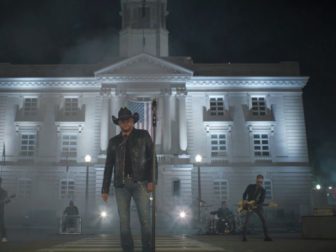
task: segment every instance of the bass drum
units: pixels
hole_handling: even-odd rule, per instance
[[[226,219],[224,218],[222,218],[218,220],[216,224],[216,229],[218,234],[229,234],[233,232],[234,231],[233,228],[234,230],[233,224]]]
[[[218,233],[217,230],[218,217],[216,216],[212,216],[209,220],[207,230],[207,234],[213,235]]]

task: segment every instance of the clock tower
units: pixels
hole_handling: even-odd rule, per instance
[[[121,0],[122,28],[119,35],[120,49],[120,56],[125,57],[130,57],[142,53],[147,53],[159,57],[163,57],[168,56],[168,32],[166,28],[167,4],[167,0]]]

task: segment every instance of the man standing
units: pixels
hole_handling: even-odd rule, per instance
[[[266,192],[266,191],[263,187],[263,182],[264,178],[261,174],[256,177],[256,184],[252,184],[248,185],[243,195],[243,203],[246,208],[248,201],[255,201],[257,206],[250,211],[247,211],[243,228],[243,241],[247,241],[246,234],[247,227],[249,220],[250,216],[254,213],[253,212],[257,214],[257,215],[260,219],[262,223],[265,238],[263,239],[266,241],[271,241],[273,240],[269,237],[263,211],[263,203],[265,198]]]
[[[5,205],[6,204],[8,200],[8,196],[7,191],[3,189],[1,185],[2,183],[2,179],[0,176],[0,226],[1,242],[7,242],[6,234],[5,221],[4,219]]]
[[[124,252],[134,252],[134,244],[130,227],[130,202],[132,197],[135,202],[141,226],[142,244],[142,252],[148,252],[152,250],[151,233],[151,228],[149,220],[148,206],[149,200],[148,193],[153,191],[155,179],[153,175],[153,166],[157,170],[156,158],[154,152],[154,145],[148,131],[134,128],[134,124],[138,121],[139,117],[137,113],[132,114],[130,110],[125,107],[119,110],[118,114],[118,118],[112,116],[113,122],[120,127],[121,133],[109,140],[106,159],[102,189],[102,198],[107,203],[111,180],[112,172],[114,176],[114,181],[113,181],[120,220],[120,227],[121,245]]]

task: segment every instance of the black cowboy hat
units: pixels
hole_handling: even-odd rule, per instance
[[[133,118],[135,124],[139,119],[139,114],[135,112],[134,114],[126,107],[121,107],[118,113],[118,118],[112,115],[112,121],[117,125],[119,124],[119,120],[126,120],[130,118]]]

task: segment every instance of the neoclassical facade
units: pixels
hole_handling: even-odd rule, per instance
[[[3,185],[11,194],[16,192],[17,198],[8,207],[9,221],[16,222],[26,215],[43,214],[46,219],[58,217],[70,199],[74,199],[81,210],[89,200],[88,211],[92,214],[103,206],[100,195],[108,139],[120,132],[111,120],[111,115],[116,115],[121,106],[127,106],[140,113],[140,122],[135,126],[153,131],[151,124],[151,100],[157,99],[157,123],[155,144],[159,162],[159,178],[157,192],[157,207],[160,220],[170,219],[179,208],[190,209],[191,213],[196,213],[198,201],[198,178],[197,167],[200,166],[201,196],[204,214],[219,207],[221,201],[226,200],[232,208],[236,207],[246,186],[254,181],[257,174],[264,174],[267,193],[266,202],[274,201],[286,212],[305,214],[310,208],[311,174],[308,157],[302,98],[302,90],[309,78],[300,75],[298,63],[284,62],[269,64],[206,64],[196,63],[189,57],[169,57],[168,52],[168,32],[165,25],[166,1],[153,0],[147,1],[145,7],[140,0],[122,0],[122,29],[120,33],[120,57],[107,62],[88,65],[28,65],[0,64],[0,143],[3,149],[2,153],[1,174]],[[195,164],[194,157],[200,153],[203,158],[201,164]],[[84,158],[88,154],[92,156],[91,164],[85,163]]]

